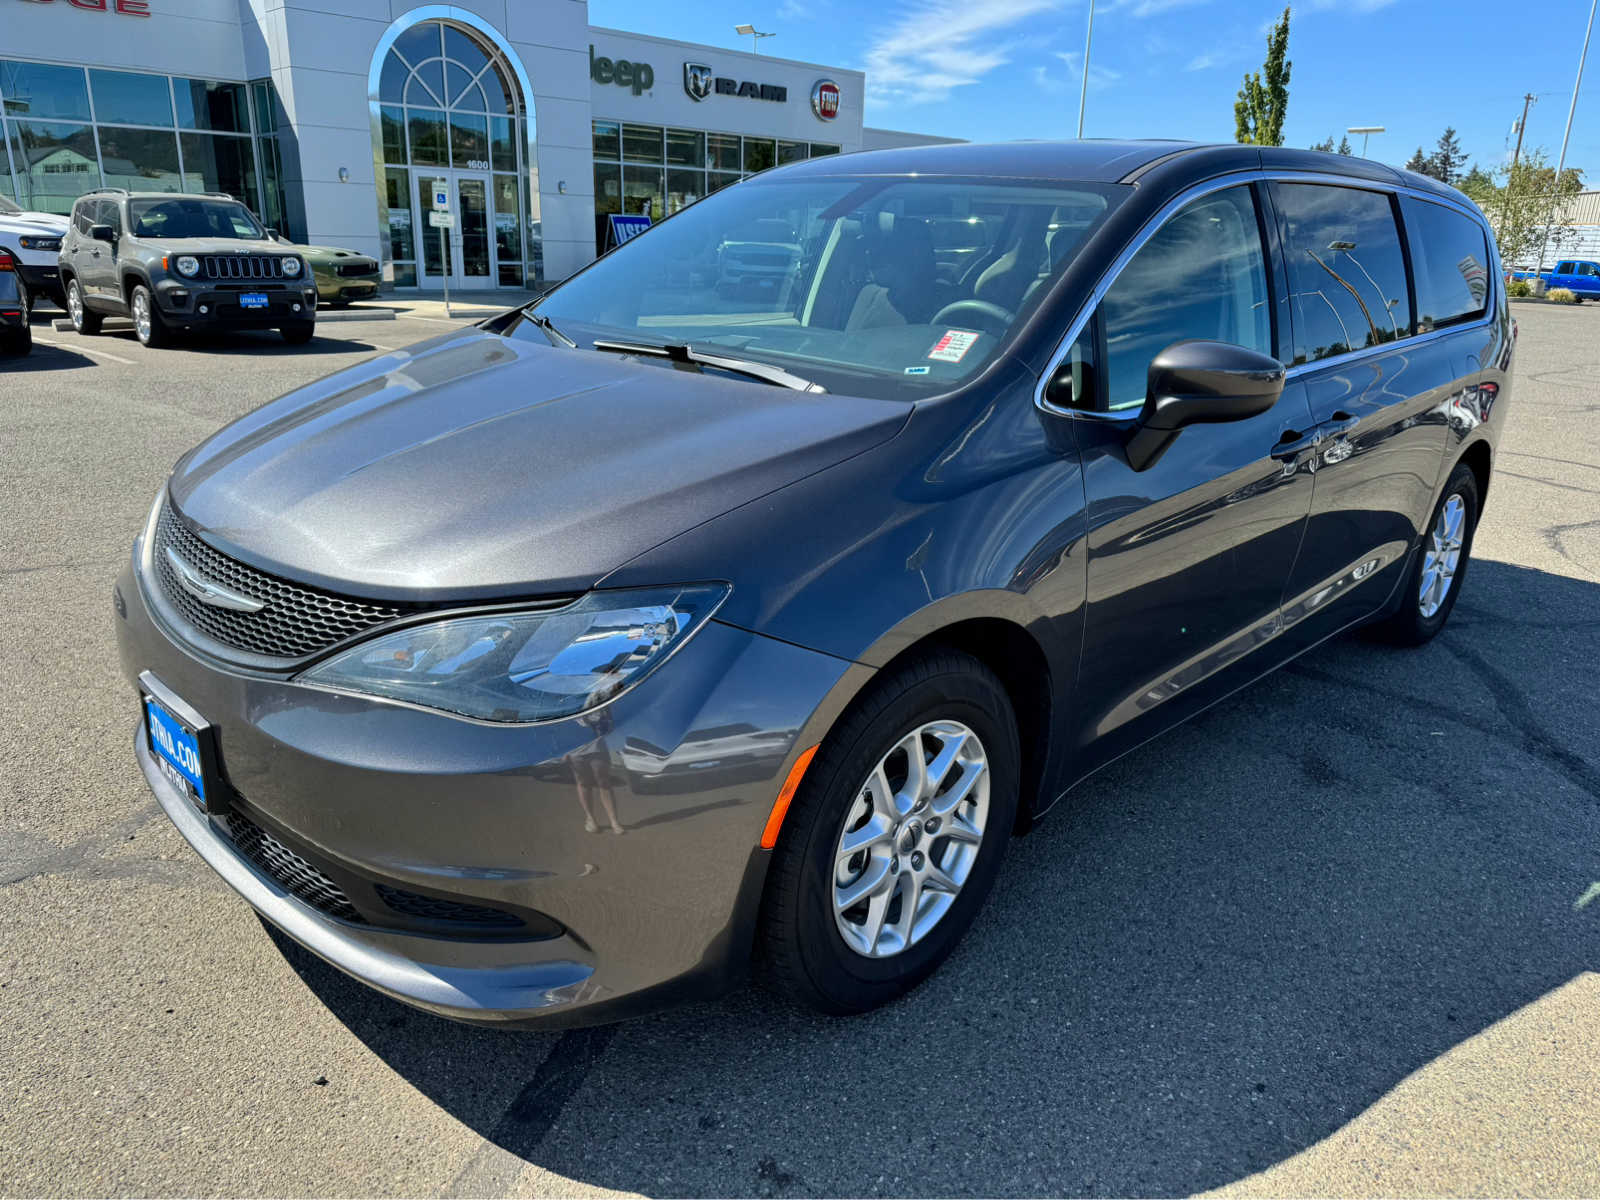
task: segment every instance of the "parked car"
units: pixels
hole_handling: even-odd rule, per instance
[[[59,279],[57,259],[67,227],[67,220],[54,214],[24,210],[6,197],[0,195],[0,249],[9,254],[33,304],[43,297],[65,308],[65,296]]]
[[[717,251],[717,274],[716,287],[719,293],[731,296],[750,288],[765,289],[775,294],[777,288],[793,274],[801,253],[794,229],[787,221],[776,219],[760,219],[732,232],[720,242]]]
[[[30,353],[32,346],[31,328],[29,322],[30,296],[15,259],[5,249],[0,249],[0,354],[19,355]]]
[[[1266,147],[1099,141],[922,147],[807,160],[719,191],[618,248],[529,306],[346,369],[259,408],[187,453],[157,495],[114,593],[122,667],[141,708],[133,749],[147,782],[180,833],[266,920],[356,978],[398,999],[461,1020],[532,1025],[608,1020],[728,988],[748,970],[826,1013],[858,1012],[897,998],[932,972],[966,932],[1000,870],[1007,845],[1087,775],[1340,631],[1368,623],[1405,645],[1435,637],[1460,594],[1509,398],[1514,340],[1493,241],[1476,207],[1453,188],[1365,160]],[[820,252],[792,265],[769,309],[723,313],[675,268],[689,249],[761,221],[784,222]],[[964,214],[997,220],[1002,254],[935,310],[915,281],[937,276],[933,239],[916,222]],[[863,269],[864,241],[900,238],[923,253],[885,285]]]
[[[98,334],[105,316],[131,316],[138,341],[147,346],[160,346],[180,331],[277,328],[291,344],[304,344],[314,336],[317,293],[303,258],[278,246],[245,206],[223,193],[180,194],[107,188],[84,195],[75,202],[59,262],[69,316],[79,334]]]
[[[1552,271],[1520,270],[1512,272],[1512,279],[1528,281],[1543,280],[1547,289],[1562,288],[1570,289],[1580,302],[1586,299],[1600,299],[1600,263],[1592,260],[1571,259],[1559,261]]]
[[[325,246],[308,246],[294,243],[279,234],[273,239],[280,245],[293,249],[309,266],[317,289],[319,301],[334,307],[343,307],[354,301],[369,298],[377,294],[381,278],[379,261],[351,250]]]

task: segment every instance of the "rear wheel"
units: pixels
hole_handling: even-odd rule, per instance
[[[90,335],[99,334],[102,324],[102,315],[91,311],[86,306],[80,283],[74,278],[69,280],[66,293],[66,307],[74,329],[79,334]]]
[[[1469,562],[1471,547],[1480,508],[1477,479],[1470,467],[1458,463],[1450,477],[1415,556],[1415,562],[1405,584],[1400,608],[1376,628],[1381,636],[1401,645],[1421,645],[1432,639],[1444,627],[1459,594]]]
[[[799,1002],[833,1014],[861,1013],[893,1000],[915,987],[944,961],[975,918],[997,874],[1017,813],[1020,751],[1012,708],[1003,686],[981,662],[965,654],[941,650],[909,663],[878,683],[829,734],[795,797],[776,848],[763,904],[761,960],[768,984]]]
[[[310,341],[314,335],[315,327],[314,322],[307,321],[281,326],[280,331],[284,339],[291,345],[301,345]]]
[[[136,337],[141,344],[150,348],[160,348],[169,341],[169,331],[154,303],[150,290],[142,283],[134,287],[131,299],[131,309]]]

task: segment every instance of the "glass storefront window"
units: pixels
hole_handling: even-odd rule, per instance
[[[612,121],[595,121],[592,126],[593,134],[593,155],[597,158],[613,160],[619,160],[621,156],[620,125]]]
[[[89,74],[93,95],[96,122],[171,127],[174,123],[169,77],[92,69]]]
[[[489,120],[490,134],[490,158],[493,169],[500,171],[515,171],[517,161],[514,131],[518,124],[508,117],[491,116]]]
[[[448,160],[448,146],[444,112],[414,109],[407,109],[411,160],[414,165],[446,165]]]
[[[252,142],[247,138],[200,133],[182,133],[180,137],[183,157],[183,190],[191,192],[210,191],[224,192],[239,200],[254,212],[260,207],[255,173]]]
[[[451,107],[476,112],[484,112],[487,108],[483,91],[478,85],[473,75],[454,62],[448,62],[446,66],[446,87]]]
[[[405,86],[410,74],[410,68],[396,55],[392,53],[386,58],[380,78],[380,100],[386,103],[399,104],[403,102]]]
[[[737,135],[711,133],[707,134],[707,165],[715,169],[737,171],[741,170],[741,160],[740,139]]]
[[[397,263],[393,264],[394,277],[393,282],[396,287],[417,287],[418,283],[415,263]]]
[[[663,131],[662,127],[625,124],[622,129],[623,161],[659,164],[663,162]]]
[[[391,256],[397,262],[415,260],[415,254],[407,170],[403,168],[387,167],[384,172],[385,182],[385,199],[388,215],[388,232]]]
[[[808,147],[806,142],[781,141],[777,142],[777,163],[781,165],[804,160],[808,157]]]
[[[446,106],[443,63],[436,59],[417,65],[405,91],[405,102],[409,105]]]
[[[658,221],[664,216],[664,174],[661,168],[637,166],[628,163],[624,167],[623,210],[628,213],[646,213]]]
[[[743,170],[747,173],[755,173],[769,168],[775,164],[775,141],[768,139],[745,138],[743,145]]]
[[[131,191],[182,191],[182,180],[179,173],[177,138],[170,130],[127,129],[100,125],[98,131],[104,186],[124,187]]]
[[[12,119],[8,122],[12,132],[12,148],[17,170],[18,203],[28,209],[67,215],[77,197],[99,186],[100,178],[92,126]]]
[[[521,248],[517,179],[516,175],[496,174],[493,179],[494,195],[493,201],[496,248],[497,257],[503,274],[508,263],[519,263],[522,257]],[[521,284],[520,273],[515,282]]]
[[[480,114],[470,114],[457,112],[449,117],[453,166],[458,168],[480,170],[488,170],[490,166],[489,155],[487,118]]]
[[[404,121],[404,110],[395,106],[383,106],[380,110],[380,120],[382,133],[383,155],[385,163],[397,163],[404,164],[407,160]]]
[[[595,198],[597,214],[604,215],[621,212],[621,171],[617,164],[595,163]]]
[[[89,120],[91,115],[83,68],[0,60],[0,97],[12,118]]]
[[[443,52],[441,25],[429,22],[412,26],[400,34],[393,45],[393,50],[403,57],[409,66],[414,66],[427,59],[441,56]]]
[[[497,63],[480,76],[479,82],[485,93],[490,112],[511,114],[515,112],[516,108],[513,98],[515,93],[499,67]]]
[[[667,173],[667,216],[675,213],[695,202],[706,194],[705,173],[701,170],[668,168]]]
[[[689,130],[669,129],[667,133],[666,146],[666,161],[669,166],[700,167],[705,166],[705,136],[702,132]]]
[[[187,129],[250,133],[245,87],[241,84],[188,79],[174,79],[173,84],[179,127]]]
[[[713,192],[729,185],[739,182],[742,177],[739,173],[714,172],[707,172],[707,193]]]
[[[275,90],[269,81],[257,81],[252,85],[254,101],[257,132],[268,133],[276,132],[276,101]]]
[[[419,232],[420,258],[424,274],[437,277],[443,274],[443,252],[441,245],[448,231],[432,229],[425,224]],[[417,173],[415,189],[417,196],[419,211],[425,213],[432,210],[430,182],[432,178],[425,173]]]
[[[840,146],[830,144],[810,143],[810,157],[816,157],[834,155],[840,153]]]
[[[258,214],[267,226],[287,235],[288,222],[282,185],[282,172],[279,148],[275,138],[267,137],[258,142],[258,158],[263,181],[262,208]]]

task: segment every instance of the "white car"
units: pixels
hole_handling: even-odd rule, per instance
[[[32,304],[46,297],[65,310],[65,299],[59,276],[58,255],[69,224],[66,218],[50,213],[26,211],[5,197],[0,195],[0,249],[10,253]]]

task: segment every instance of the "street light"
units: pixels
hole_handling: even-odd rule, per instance
[[[1383,133],[1387,130],[1382,126],[1361,126],[1359,127],[1348,127],[1346,131],[1349,134],[1361,134],[1363,138],[1363,145],[1362,158],[1367,157],[1367,141],[1369,136],[1374,133]]]
[[[743,36],[750,36],[752,40],[752,53],[759,54],[759,39],[775,36],[775,33],[757,31],[753,24],[741,24],[736,26],[736,34]]]

